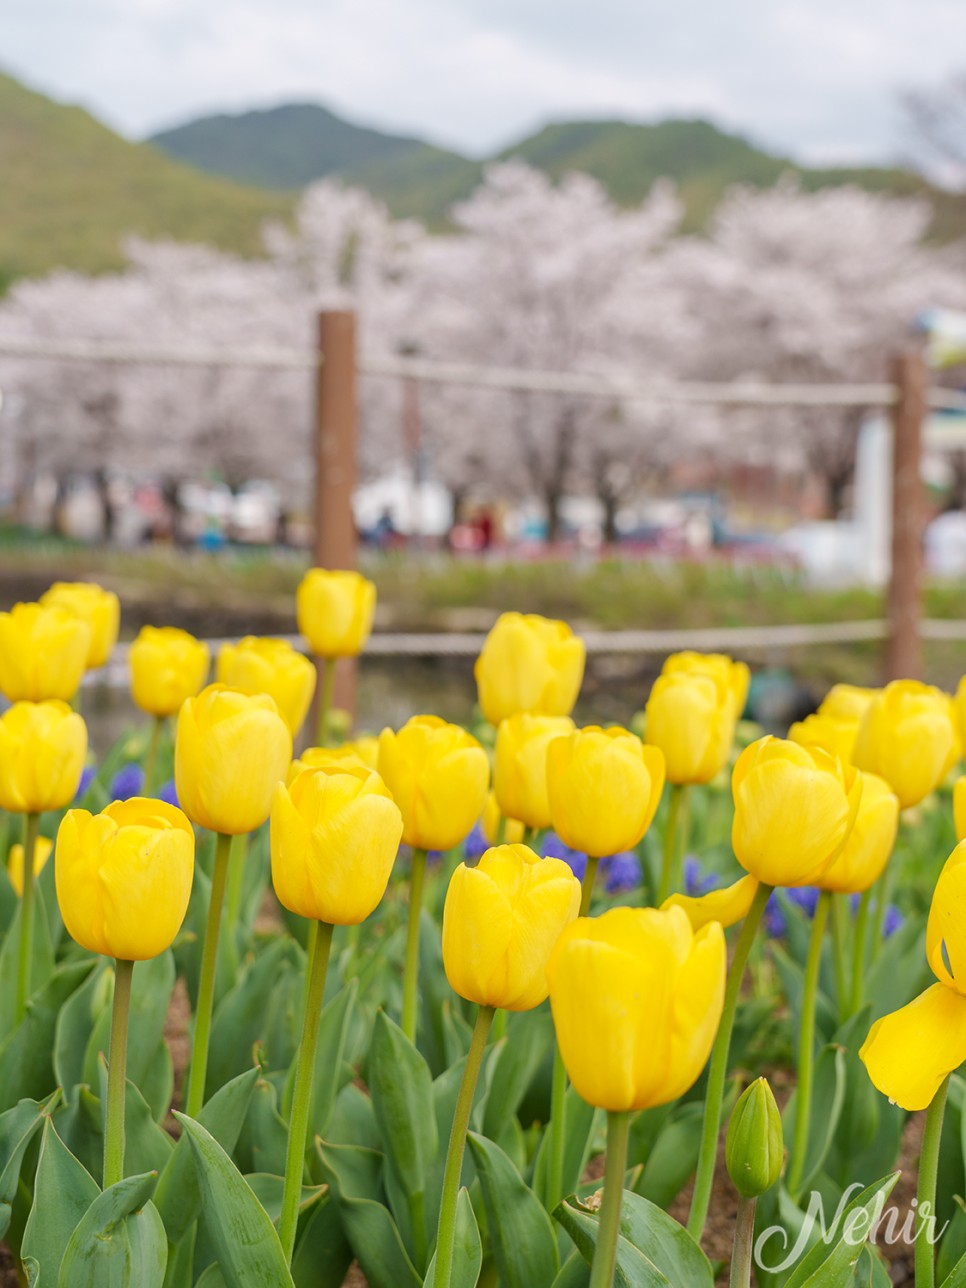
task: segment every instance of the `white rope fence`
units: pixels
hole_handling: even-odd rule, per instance
[[[794,648],[884,641],[888,635],[888,623],[883,618],[839,623],[659,630],[580,631],[590,656],[651,655],[661,656],[678,651],[690,650],[759,656]],[[385,632],[370,636],[363,658],[475,658],[481,650],[486,634],[465,632],[407,633]],[[93,686],[125,687],[129,684],[128,643],[117,645],[107,665],[85,676],[85,684]],[[966,641],[966,620],[928,619],[922,622],[922,638],[937,641]],[[207,639],[213,658],[224,643],[238,644],[238,636]],[[306,641],[299,635],[275,635],[303,652],[307,651]]]
[[[569,394],[588,397],[687,405],[841,407],[887,407],[896,404],[898,388],[892,383],[786,384],[743,381],[727,382],[682,382],[642,381],[635,375],[531,370],[432,361],[407,357],[361,358],[358,367],[359,375],[521,392]],[[0,356],[23,359],[169,366],[240,367],[316,371],[321,360],[318,351],[280,347],[256,347],[241,349],[132,344],[119,341],[47,340],[30,337],[0,336]],[[966,411],[966,394],[957,390],[933,388],[928,391],[928,403],[932,408]]]

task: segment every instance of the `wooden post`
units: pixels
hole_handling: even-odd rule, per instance
[[[313,562],[315,566],[330,569],[351,570],[357,566],[357,536],[352,507],[352,498],[356,482],[356,440],[357,418],[355,315],[349,311],[324,311],[319,314],[318,345],[319,353],[315,429],[315,488]],[[334,705],[353,712],[356,664],[354,659],[340,659],[337,669]]]
[[[896,356],[893,369],[897,395],[893,416],[892,562],[887,607],[889,629],[886,658],[886,679],[920,678],[922,671],[921,641],[922,591],[924,564],[924,509],[921,476],[921,447],[923,423],[927,412],[927,370],[921,351],[911,349]]]

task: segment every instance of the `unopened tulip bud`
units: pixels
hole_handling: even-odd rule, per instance
[[[784,1160],[784,1149],[781,1117],[774,1096],[766,1079],[761,1076],[748,1087],[739,1099],[732,1114],[726,1137],[726,1163],[728,1172],[738,1192],[745,1198],[756,1198],[771,1188],[779,1180]]]

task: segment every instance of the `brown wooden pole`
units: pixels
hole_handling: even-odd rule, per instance
[[[928,375],[922,352],[911,349],[896,355],[893,368],[897,394],[893,417],[892,565],[888,593],[887,612],[889,629],[886,658],[886,679],[922,677],[921,623],[924,564],[924,502],[921,478],[921,449],[923,425],[927,411]]]
[[[357,560],[357,536],[352,507],[352,498],[356,483],[357,387],[355,314],[349,311],[324,311],[319,314],[318,327],[319,367],[318,372],[315,426],[315,488],[313,562],[318,568],[354,570]],[[335,706],[354,712],[356,663],[354,659],[341,659],[337,664]]]

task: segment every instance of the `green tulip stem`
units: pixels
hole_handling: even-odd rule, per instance
[[[204,1103],[204,1099],[219,940],[232,836],[219,833],[217,837],[215,858],[202,959],[185,1113],[195,1119]]]
[[[588,855],[585,869],[581,885],[581,899],[579,911],[579,916],[588,916],[592,897],[600,858]]]
[[[533,848],[533,844],[538,834],[538,829],[525,825],[523,830],[522,843],[527,846]]]
[[[730,1288],[750,1288],[753,1257],[754,1233],[757,1198],[739,1196],[730,1273]]]
[[[14,1023],[18,1024],[24,1018],[29,991],[34,915],[34,853],[36,848],[39,820],[38,813],[29,812],[24,815],[23,865],[22,891],[17,986],[15,1000]]]
[[[658,907],[673,893],[680,890],[683,884],[683,862],[688,840],[690,793],[688,784],[670,784],[668,811],[663,841],[662,869],[656,903]]]
[[[243,833],[232,838],[232,842],[227,881],[227,891],[228,925],[234,929],[239,921],[244,883],[244,875],[250,835]]]
[[[317,1040],[334,926],[327,923],[315,921],[308,967],[308,987],[290,1117],[282,1207],[279,1225],[279,1236],[287,1265],[291,1262],[295,1242],[305,1158],[305,1152],[313,1088]]]
[[[939,1154],[944,1114],[951,1075],[947,1075],[932,1100],[926,1114],[918,1171],[917,1206],[917,1227],[915,1239],[915,1288],[934,1288],[935,1282],[936,1202]]]
[[[799,1029],[798,1058],[793,1146],[786,1185],[789,1194],[796,1199],[803,1179],[808,1143],[814,1073],[814,1046],[816,999],[823,941],[832,895],[826,891],[821,891],[815,910],[805,968]]]
[[[873,886],[861,894],[856,915],[853,937],[851,989],[849,1015],[854,1015],[861,1009],[864,999],[864,981],[866,946]]]
[[[501,811],[498,816],[494,834],[493,846],[501,846],[506,843],[507,818]]]
[[[409,897],[407,932],[404,969],[401,1026],[404,1033],[411,1042],[415,1042],[416,1028],[416,1013],[419,955],[420,921],[427,856],[424,848],[413,848]]]
[[[134,962],[117,958],[115,965],[115,974],[108,1072],[108,1079],[103,1164],[103,1186],[105,1190],[123,1179],[125,1143],[125,1099],[129,1009]]]
[[[842,1020],[846,1019],[849,997],[848,960],[847,944],[848,932],[848,909],[845,895],[834,893],[830,897],[831,908],[832,938],[837,1007],[839,1015]]]
[[[316,746],[323,747],[328,746],[329,718],[333,703],[336,668],[336,658],[323,657],[319,658],[320,676],[317,717]]]
[[[687,1230],[697,1242],[701,1239],[707,1218],[717,1156],[723,1097],[731,1039],[739,997],[748,956],[773,887],[762,883],[744,920],[728,973],[722,1014],[710,1060],[701,1141]]]
[[[455,1244],[457,1206],[466,1136],[476,1088],[494,1012],[493,1007],[479,1006],[470,1046],[459,1089],[446,1158],[440,1203],[436,1248],[436,1263],[433,1288],[450,1288],[452,1276]]]
[[[590,1279],[590,1288],[612,1288],[615,1276],[618,1238],[628,1149],[629,1130],[633,1116],[633,1112],[608,1112],[608,1118],[603,1201],[600,1211],[597,1237]]]
[[[566,1104],[567,1074],[558,1046],[555,1042],[551,1097],[550,1133],[546,1195],[548,1212],[552,1212],[563,1196],[564,1147],[566,1136]]]
[[[142,795],[146,797],[150,796],[154,788],[154,783],[158,749],[165,720],[161,715],[153,718],[144,764]]]

